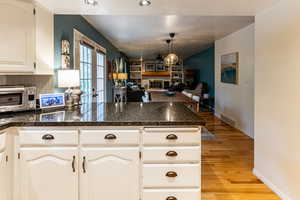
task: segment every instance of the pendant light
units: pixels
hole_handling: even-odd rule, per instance
[[[171,33],[169,34],[171,39],[167,40],[166,41],[169,46],[169,54],[165,57],[164,61],[166,66],[171,66],[177,64],[179,60],[178,56],[174,53],[173,45],[174,37],[175,37],[175,33]]]

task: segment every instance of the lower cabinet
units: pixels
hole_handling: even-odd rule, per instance
[[[12,174],[11,167],[12,169],[11,160],[10,150],[9,141],[9,135],[6,133],[0,133],[0,199],[3,200],[11,200],[12,190]]]
[[[100,130],[69,129],[63,128],[59,129],[35,128],[26,128],[18,130],[18,143],[15,155],[17,160],[14,167],[14,176],[17,177],[14,182],[14,200],[118,200],[122,199],[129,200],[201,200],[201,153],[201,140],[200,129],[183,128],[157,129],[153,128],[145,130],[125,128],[118,130],[98,128]],[[7,192],[11,191],[7,183],[11,180],[8,170],[5,149],[0,140],[0,200],[12,200]]]
[[[84,148],[80,151],[81,157],[82,168],[80,171],[80,200],[97,200],[101,199],[110,200],[118,200],[122,199],[139,200],[139,147],[121,147],[119,148]]]
[[[3,200],[10,200],[9,197],[9,191],[10,179],[8,169],[8,164],[6,159],[7,155],[7,153],[4,149],[4,151],[0,152],[0,199]]]
[[[20,196],[21,200],[78,200],[78,169],[77,164],[78,156],[78,152],[77,148],[49,147],[25,147],[21,149],[20,184]]]

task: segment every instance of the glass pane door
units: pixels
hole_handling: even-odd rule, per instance
[[[104,54],[97,52],[96,55],[96,88],[95,86],[97,97],[96,101],[99,102],[104,102],[105,93],[105,54]]]
[[[92,87],[92,76],[93,62],[93,58],[92,53],[93,55],[93,49],[84,45],[80,44],[80,87],[83,92],[84,90],[84,94],[82,95],[82,99],[83,103],[92,101],[93,92]]]

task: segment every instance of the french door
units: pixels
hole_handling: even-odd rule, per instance
[[[82,96],[83,102],[104,102],[105,100],[105,58],[106,58],[105,54],[98,50],[92,46],[85,43],[80,43],[80,49],[79,47],[80,55],[80,89],[85,92]]]

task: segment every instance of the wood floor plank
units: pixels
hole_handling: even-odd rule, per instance
[[[252,171],[254,163],[254,141],[240,131],[226,124],[209,112],[201,112],[197,113],[207,122],[206,128],[217,137],[216,139],[210,140],[202,140],[202,200],[281,200],[278,196],[272,192],[269,188],[253,175]]]

